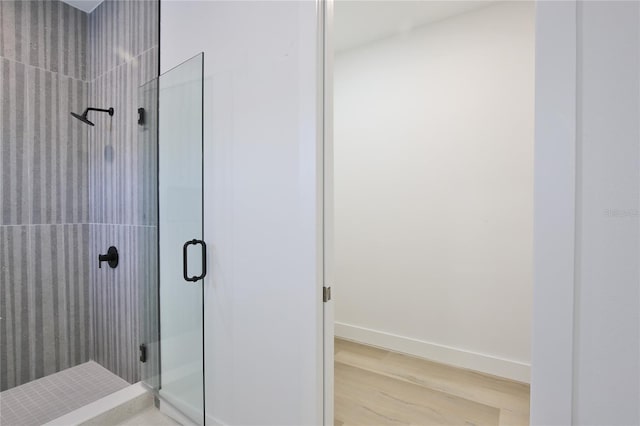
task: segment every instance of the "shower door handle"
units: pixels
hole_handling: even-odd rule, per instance
[[[201,240],[194,239],[184,243],[183,248],[183,276],[185,281],[192,282],[196,282],[203,279],[206,275],[206,246],[205,242]],[[202,248],[202,270],[201,275],[189,277],[188,274],[188,247],[191,245],[197,245],[199,244]]]

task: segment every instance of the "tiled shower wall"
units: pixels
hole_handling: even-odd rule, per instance
[[[158,75],[158,1],[106,1],[89,15],[56,0],[38,1],[1,1],[0,6],[0,282],[0,391],[92,359],[132,383],[139,380],[138,344],[139,288],[153,288],[156,278],[156,156],[154,143],[139,144],[141,127],[137,126],[138,86]],[[69,111],[82,112],[87,106],[116,108],[114,117],[91,112],[92,128],[70,117]],[[120,264],[117,269],[98,268],[97,256],[113,244],[120,250]]]
[[[0,1],[0,358],[0,391],[89,360],[90,355],[89,252],[88,148],[86,127],[70,117],[69,111],[82,111],[88,100],[86,37],[88,33],[88,15],[60,2]]]
[[[95,126],[89,132],[89,173],[91,258],[95,259],[112,245],[118,247],[121,263],[115,270],[105,265],[100,269],[92,267],[93,359],[129,382],[140,381],[140,364],[138,360],[138,345],[142,343],[139,334],[139,315],[141,311],[141,289],[148,288],[155,282],[157,261],[156,248],[157,230],[156,147],[144,132],[149,128],[137,125],[140,86],[158,76],[158,21],[159,5],[157,1],[119,1],[107,0],[91,13],[89,19],[89,49],[88,53],[89,103],[93,106],[116,109],[113,117],[103,114],[95,117]]]

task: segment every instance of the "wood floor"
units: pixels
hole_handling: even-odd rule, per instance
[[[416,425],[484,425],[518,426],[529,424],[529,385],[429,361],[343,340],[335,339],[335,426]]]

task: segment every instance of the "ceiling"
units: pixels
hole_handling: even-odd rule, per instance
[[[88,13],[92,12],[103,0],[62,0],[63,2],[68,4],[85,12]]]
[[[334,4],[334,47],[336,51],[346,50],[400,33],[405,33],[411,29],[479,8],[495,2],[495,0],[473,0],[467,1],[439,0],[336,0]],[[62,1],[87,13],[91,12],[105,0],[62,0]]]
[[[489,5],[495,1],[457,1],[447,0],[441,1],[371,0],[336,0],[334,4],[334,50],[339,51],[349,49],[397,34],[407,32],[414,28]]]

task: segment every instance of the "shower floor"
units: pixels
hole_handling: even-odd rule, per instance
[[[42,425],[85,405],[126,387],[130,384],[95,362],[91,361],[24,384],[0,393],[0,426],[33,426]]]

